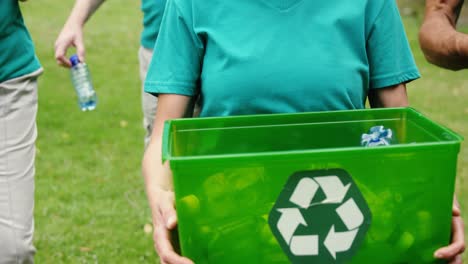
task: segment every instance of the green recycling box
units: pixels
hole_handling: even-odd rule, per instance
[[[451,212],[456,172],[457,157],[462,139],[459,135],[427,118],[413,108],[388,108],[342,111],[262,115],[210,118],[179,119],[166,122],[163,139],[163,160],[168,160],[173,171],[179,238],[182,254],[198,263],[439,263],[433,257],[434,250],[449,243],[451,226]],[[383,126],[392,130],[395,141],[390,146],[361,147],[361,136],[374,126]]]

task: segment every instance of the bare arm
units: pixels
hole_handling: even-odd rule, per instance
[[[154,238],[155,248],[161,259],[161,263],[173,264],[194,264],[188,259],[177,255],[170,241],[170,230],[175,228],[177,221],[174,206],[174,196],[171,172],[167,163],[163,164],[161,154],[163,129],[165,120],[192,116],[193,103],[191,98],[184,96],[169,94],[161,94],[158,99],[158,104],[151,139],[144,156],[142,165],[145,182],[147,196],[152,213],[153,224],[154,228]]]
[[[421,47],[428,61],[438,66],[453,70],[459,70],[464,68],[468,68],[468,34],[457,32],[455,26],[463,4],[464,0],[426,0],[426,4],[425,17],[419,33],[419,38]]]
[[[408,99],[406,91],[406,85],[404,83],[396,85],[377,89],[371,89],[368,96],[370,104],[372,108],[391,107],[405,107],[409,105]]]
[[[67,49],[71,46],[75,46],[77,49],[77,54],[81,62],[84,61],[85,51],[83,40],[83,27],[86,22],[104,1],[105,0],[77,0],[64,26],[55,43],[55,58],[58,64],[65,67],[69,67],[71,66],[66,54]]]

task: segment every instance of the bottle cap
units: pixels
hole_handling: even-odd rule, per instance
[[[77,55],[75,54],[70,57],[70,62],[72,66],[73,66],[77,65],[80,61]]]

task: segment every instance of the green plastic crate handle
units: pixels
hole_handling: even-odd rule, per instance
[[[164,163],[169,158],[170,144],[170,128],[171,124],[170,121],[165,121],[163,130],[162,145],[162,163]]]

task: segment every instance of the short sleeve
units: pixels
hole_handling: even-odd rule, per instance
[[[370,88],[381,88],[408,82],[421,77],[414,60],[397,6],[395,0],[384,0],[384,4],[374,22],[369,36],[367,42],[367,50],[370,68]]]
[[[204,49],[201,41],[195,33],[193,29],[193,22],[191,10],[181,8],[177,2],[182,2],[188,0],[167,0],[165,12],[163,16],[159,34],[155,46],[144,84],[144,91],[156,95],[163,93],[177,94],[189,96],[193,96],[197,94],[198,86],[200,75],[203,52]]]

